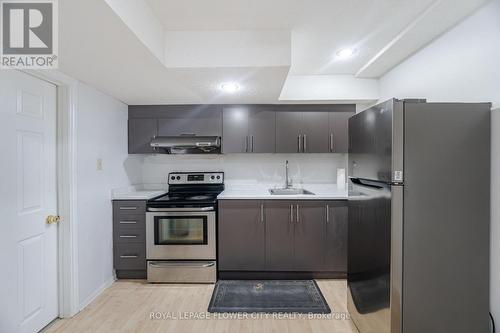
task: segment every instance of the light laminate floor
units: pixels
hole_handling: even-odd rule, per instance
[[[309,332],[342,333],[357,333],[356,329],[348,317],[346,306],[346,280],[316,280],[332,311],[332,315],[314,319],[297,317],[293,318],[260,317],[256,318],[230,318],[224,317],[214,318],[214,314],[206,313],[214,285],[172,285],[148,284],[143,281],[133,280],[117,281],[81,312],[71,319],[61,319],[56,321],[46,329],[43,333],[77,333],[90,332],[94,333],[131,332],[218,332],[257,332],[261,333],[272,332],[282,333],[287,332],[305,333]]]

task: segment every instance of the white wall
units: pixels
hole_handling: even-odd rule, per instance
[[[77,193],[76,222],[78,238],[78,271],[79,299],[80,307],[84,307],[105,287],[113,280],[112,235],[112,211],[110,197],[110,189],[127,186],[140,181],[140,175],[139,160],[127,155],[127,107],[128,106],[80,82],[78,90],[78,100],[76,115]],[[97,158],[103,159],[103,170],[97,170]]]
[[[380,93],[383,100],[393,97],[402,98],[426,98],[430,101],[446,101],[493,102],[495,108],[500,107],[500,0],[493,0],[477,12],[432,43],[382,77],[380,81]],[[492,180],[491,271],[491,306],[494,317],[500,323],[500,111],[493,111],[492,132]]]
[[[290,175],[294,182],[313,183],[323,182],[328,183],[336,183],[336,168],[347,168],[347,155],[341,154],[231,154],[229,155],[205,155],[201,156],[191,155],[166,155],[144,156],[142,176],[143,183],[165,183],[168,173],[174,171],[224,171],[226,182],[241,182],[280,183],[284,182],[285,161],[289,159]]]

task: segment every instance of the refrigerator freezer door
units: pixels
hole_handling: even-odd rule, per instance
[[[355,115],[349,119],[349,168],[348,172],[350,177],[365,179],[390,183],[397,183],[402,184],[404,179],[403,168],[403,101],[392,99]]]

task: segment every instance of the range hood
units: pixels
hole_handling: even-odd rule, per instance
[[[221,137],[217,136],[161,136],[153,138],[150,144],[157,152],[171,154],[221,154]]]

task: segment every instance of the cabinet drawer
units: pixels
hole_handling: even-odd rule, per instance
[[[128,269],[146,269],[146,253],[145,244],[134,243],[136,244],[115,244],[114,251],[114,265],[115,269],[121,270]]]
[[[118,244],[119,243],[141,243],[145,244],[146,240],[145,235],[145,229],[143,228],[132,228],[116,229],[115,227],[114,232],[114,242]]]
[[[112,227],[118,231],[123,231],[133,229],[144,229],[145,227],[145,214],[139,215],[135,215],[127,214],[125,215],[119,215],[114,217],[114,226]]]
[[[145,213],[146,207],[146,202],[144,201],[138,200],[124,201],[118,200],[113,202],[113,213],[115,217],[123,216],[129,214],[140,214]]]

